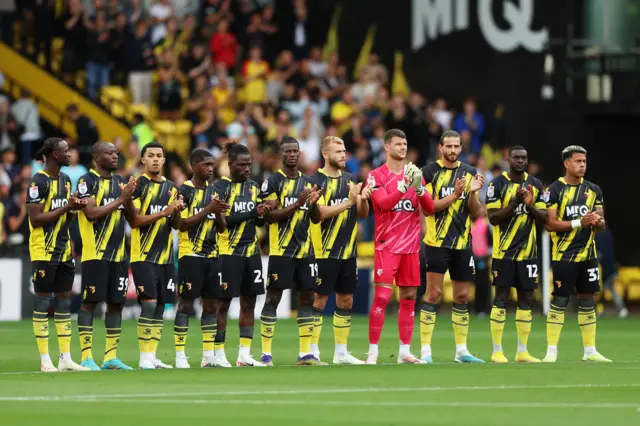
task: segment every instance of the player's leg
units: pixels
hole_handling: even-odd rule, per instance
[[[374,256],[374,296],[369,316],[369,348],[366,364],[376,364],[379,351],[378,346],[384,324],[386,308],[391,297],[393,283],[399,268],[400,256],[394,254],[376,250]]]
[[[155,369],[154,360],[154,356],[152,351],[151,340],[155,335],[154,328],[154,317],[156,310],[158,295],[158,286],[154,279],[159,279],[152,263],[146,262],[134,262],[130,264],[139,302],[141,307],[141,312],[137,324],[137,330],[140,354],[139,368],[144,369]]]
[[[624,319],[629,315],[629,312],[622,297],[615,287],[615,281],[618,276],[618,272],[614,272],[605,279],[603,279],[603,287],[602,292],[597,298],[597,312],[599,316],[602,312],[604,308],[602,302],[604,289],[608,289],[611,293],[611,295],[617,311],[619,318]]]
[[[127,287],[129,284],[129,266],[128,262],[106,262],[108,271],[106,295],[107,309],[104,319],[104,323],[106,334],[106,343],[104,353],[104,359],[102,365],[102,370],[132,370],[132,368],[122,362],[118,357],[118,346],[120,342],[120,336],[122,332],[122,310],[127,299]]]
[[[495,294],[490,316],[490,325],[493,351],[491,358],[492,362],[497,363],[508,363],[508,359],[505,357],[502,345],[502,340],[506,319],[507,306],[512,285],[515,285],[516,279],[515,262],[509,259],[493,259],[492,268],[493,285],[495,288]]]
[[[531,308],[533,301],[533,291],[537,288],[538,274],[538,266],[536,261],[528,261],[524,262],[516,262],[517,274],[516,289],[517,287],[517,298],[516,325],[518,341],[517,342],[517,349],[516,362],[540,362],[540,360],[530,355],[527,346],[532,324],[532,315]]]
[[[311,343],[311,353],[318,359],[320,359],[319,341],[323,324],[323,315],[328,297],[334,290],[340,270],[340,265],[342,261],[333,259],[317,259],[318,271],[318,283],[315,290],[313,306],[312,308],[314,325]]]
[[[517,346],[516,362],[531,362],[536,363],[541,361],[537,358],[533,357],[528,350],[528,338],[530,334],[532,325],[532,314],[531,307],[533,303],[533,289],[518,289],[517,297],[518,297],[516,314]]]
[[[402,254],[396,279],[396,283],[399,288],[400,306],[398,316],[398,326],[400,342],[397,363],[417,364],[426,363],[413,355],[410,350],[410,346],[412,338],[415,321],[415,302],[417,295],[417,291],[420,285],[420,267],[419,252],[408,254]]]
[[[314,323],[313,313],[314,291],[317,285],[318,273],[318,267],[314,257],[300,259],[295,259],[295,263],[294,282],[298,291],[298,295],[299,305],[297,315],[297,321],[299,336],[299,352],[297,365],[316,365],[320,364],[320,360],[315,357],[311,350],[311,342],[313,333]]]
[[[472,355],[467,348],[467,341],[469,325],[468,297],[470,284],[473,281],[475,273],[475,266],[472,251],[470,250],[454,250],[452,254],[452,261],[450,271],[453,289],[452,326],[453,326],[456,348],[455,362],[462,363],[484,363],[484,361]]]
[[[33,316],[32,320],[34,333],[41,360],[41,371],[46,372],[54,372],[59,371],[53,364],[49,354],[49,348],[48,344],[49,336],[49,322],[48,313],[53,291],[53,286],[55,278],[55,268],[47,262],[32,261],[33,281],[35,296]]]
[[[212,297],[204,297],[203,295],[202,300],[201,331],[202,335],[203,349],[201,364],[201,368],[214,367],[215,354],[214,351],[215,337],[217,333],[217,300]]]
[[[233,367],[226,357],[225,348],[228,312],[232,299],[239,296],[240,284],[239,280],[241,279],[244,265],[241,258],[234,256],[222,256],[218,265],[220,266],[219,285],[214,288],[214,297],[216,301],[216,307],[217,329],[214,344],[214,367],[219,367],[228,368]]]
[[[437,247],[425,246],[426,258],[427,263],[426,270],[426,291],[423,297],[423,303],[421,308],[420,319],[421,360],[427,363],[432,363],[432,350],[431,346],[436,319],[436,309],[441,297],[444,279],[444,275],[449,268],[451,261],[451,250],[441,248]]]
[[[552,264],[552,270],[554,282],[554,288],[550,308],[547,317],[547,349],[546,354],[542,361],[552,363],[557,360],[558,348],[558,344],[565,319],[565,312],[568,305],[570,296],[574,293],[576,280],[578,278],[577,269],[578,264],[571,262],[558,262],[554,261]]]
[[[243,274],[241,279],[240,300],[239,333],[240,341],[236,366],[243,366],[264,367],[265,365],[251,357],[251,347],[254,333],[255,315],[255,308],[257,296],[265,293],[264,284],[262,262],[260,256],[255,255],[249,258],[242,258],[243,268]]]
[[[333,364],[341,364],[360,365],[366,363],[348,353],[348,342],[351,326],[351,315],[353,303],[353,296],[357,289],[357,262],[356,258],[346,260],[340,261],[340,272],[335,283],[336,297],[336,309],[334,315],[333,322],[335,345]]]
[[[260,361],[267,366],[273,366],[272,345],[277,317],[277,308],[283,295],[283,290],[292,288],[293,282],[293,275],[295,269],[293,259],[286,258],[281,256],[270,256],[268,268],[266,300],[261,313],[261,337],[262,353]]]
[[[128,262],[107,262],[109,267],[107,298],[107,308],[105,316],[106,341],[105,352],[102,369],[128,370],[132,370],[132,368],[123,363],[117,356],[117,351],[120,341],[122,321],[122,312],[126,298],[128,283]]]
[[[165,304],[173,304],[175,301],[175,269],[173,264],[168,264],[164,265],[153,265],[159,279],[154,280],[158,286],[157,290],[158,298],[153,318],[154,326],[153,330],[154,334],[150,342],[150,349],[153,356],[153,363],[156,368],[165,369],[170,369],[174,366],[162,362],[157,356],[157,349],[160,342],[163,331],[164,321]]]
[[[599,272],[597,259],[593,259],[588,261],[580,263],[580,269],[576,285],[576,289],[578,294],[578,321],[581,331],[584,349],[583,361],[594,362],[612,362],[600,354],[596,349],[596,324],[597,318],[595,310],[595,294],[600,291]]]
[[[77,364],[72,360],[70,352],[70,347],[72,332],[71,317],[70,310],[72,290],[75,272],[75,266],[72,261],[59,264],[55,272],[54,291],[54,316],[58,338],[60,354],[58,369],[60,371],[90,371],[90,369]]]
[[[232,366],[227,359],[225,349],[226,335],[228,312],[232,299],[230,298],[226,298],[222,299],[216,299],[216,308],[217,329],[214,341],[214,367],[230,368]]]
[[[107,288],[106,281],[108,277],[108,269],[106,266],[106,261],[96,260],[82,262],[82,267],[81,278],[82,282],[81,297],[81,304],[77,319],[81,351],[81,365],[95,371],[101,370],[94,360],[92,352],[93,326],[94,312],[97,304],[106,300],[106,292]]]
[[[185,351],[188,335],[189,317],[193,312],[194,299],[201,296],[204,278],[207,272],[207,266],[204,259],[193,256],[183,256],[179,261],[179,281],[178,292],[179,300],[174,321],[174,344],[176,352],[176,368],[185,369],[190,368]]]

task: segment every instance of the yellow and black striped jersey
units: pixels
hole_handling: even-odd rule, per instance
[[[515,210],[509,219],[493,227],[493,259],[509,259],[519,261],[537,258],[537,229],[534,219],[530,216],[528,206],[521,203]],[[520,188],[532,187],[534,203],[533,207],[539,209],[546,209],[546,205],[542,198],[542,184],[538,179],[525,173],[523,182],[515,182],[510,179],[508,173],[504,172],[489,183],[487,190],[486,205],[487,209],[499,209],[504,208],[511,203]]]
[[[244,257],[250,257],[258,253],[259,249],[256,229],[257,207],[262,201],[260,197],[260,187],[254,180],[248,180],[244,182],[234,182],[224,176],[215,185],[217,190],[230,206],[227,216],[227,229],[219,235],[219,246],[221,255],[232,255]]]
[[[454,193],[455,184],[458,179],[466,178],[467,184],[462,197],[455,201],[446,209],[426,217],[426,224],[427,228],[424,242],[429,246],[456,249],[471,249],[471,238],[470,234],[471,220],[469,213],[468,202],[471,181],[477,172],[474,167],[458,162],[454,168],[448,168],[443,165],[442,161],[438,160],[423,167],[422,171],[426,184],[427,191],[431,194],[434,201],[444,198]]]
[[[357,206],[354,205],[340,214],[317,224],[311,223],[312,237],[316,257],[320,259],[348,259],[356,257],[357,215]],[[348,200],[351,186],[357,183],[353,174],[343,172],[337,177],[329,177],[322,168],[311,177],[317,186],[324,191],[317,204],[330,206],[340,204]]]
[[[29,245],[31,261],[46,261],[54,263],[59,263],[71,260],[72,256],[69,234],[69,226],[73,215],[67,212],[56,220],[41,227],[33,227],[29,219],[30,232]],[[71,184],[69,176],[61,172],[57,178],[50,177],[44,170],[39,170],[32,178],[27,196],[27,203],[44,204],[43,212],[47,212],[62,208],[67,205],[71,194]]]
[[[269,228],[270,256],[282,256],[292,258],[304,258],[312,256],[314,253],[309,230],[310,216],[309,212],[310,206],[308,202],[298,209],[288,219],[270,224]],[[261,189],[261,198],[266,201],[273,200],[277,201],[276,209],[282,209],[296,203],[301,192],[308,187],[312,187],[313,183],[310,178],[299,172],[297,177],[289,178],[282,170],[278,171],[263,182]]]
[[[597,185],[582,178],[579,185],[571,185],[566,183],[563,177],[549,185],[542,198],[547,204],[547,209],[556,209],[556,218],[560,221],[569,221],[579,219],[589,212],[594,211],[596,207],[603,207],[604,203],[602,189]],[[595,232],[593,228],[578,228],[565,232],[550,232],[553,243],[552,261],[580,262],[597,258],[595,239]]]
[[[215,221],[215,213],[209,213],[207,217],[198,224],[188,230],[183,232],[179,232],[179,258],[186,256],[198,256],[210,258],[218,257],[218,251]],[[188,218],[196,215],[208,205],[216,192],[214,186],[210,184],[203,188],[195,187],[190,179],[184,183],[179,189],[178,194],[182,195],[186,208],[181,212],[182,218]]]
[[[106,260],[112,262],[120,262],[126,259],[124,204],[107,216],[93,222],[89,221],[82,210],[78,213],[79,228],[82,240],[82,262],[93,260]],[[119,197],[122,189],[126,184],[126,179],[113,173],[109,178],[103,178],[94,169],[78,180],[77,187],[79,198],[94,198],[97,206],[104,206],[111,203]]]
[[[131,262],[145,261],[158,264],[168,264],[172,262],[172,230],[170,217],[164,217],[147,226],[132,229],[131,238]],[[150,215],[162,211],[176,200],[178,191],[173,182],[163,177],[160,183],[155,181],[145,174],[138,179],[138,184],[132,197],[134,206],[138,210],[140,215]]]

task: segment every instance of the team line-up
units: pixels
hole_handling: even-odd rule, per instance
[[[70,162],[69,146],[62,138],[48,138],[36,155],[46,166],[33,176],[27,198],[35,303],[33,325],[43,372],[131,369],[117,357],[130,266],[141,310],[137,325],[141,369],[173,368],[155,356],[163,330],[164,305],[179,300],[174,325],[175,367],[189,368],[185,348],[194,300],[201,297],[202,367],[231,367],[224,350],[229,306],[233,298],[240,298],[238,366],[273,367],[272,344],[276,327],[276,311],[285,289],[298,290],[299,365],[321,365],[318,343],[323,325],[323,311],[329,295],[335,292],[336,306],[333,322],[335,345],[333,364],[376,364],[386,310],[394,283],[400,290],[398,363],[423,364],[433,363],[431,345],[445,273],[449,272],[453,288],[452,322],[457,363],[485,363],[468,351],[468,292],[476,271],[471,249],[470,225],[477,216],[486,214],[494,228],[492,276],[496,291],[490,318],[494,363],[509,362],[501,346],[510,288],[517,289],[517,362],[541,362],[527,351],[527,341],[531,330],[533,293],[538,284],[537,225],[545,226],[552,236],[553,297],[547,319],[547,352],[542,362],[556,362],[558,343],[570,296],[578,295],[578,320],[584,344],[583,361],[611,362],[596,351],[595,295],[600,289],[594,234],[605,227],[602,190],[586,179],[586,149],[574,145],[563,149],[561,156],[567,173],[544,190],[540,181],[527,173],[527,150],[519,145],[509,151],[509,170],[488,183],[485,205],[478,198],[485,179],[474,168],[457,160],[462,150],[459,133],[444,131],[439,143],[440,159],[421,168],[406,162],[407,135],[395,128],[384,135],[387,163],[372,171],[363,184],[345,171],[346,151],[342,139],[328,136],[320,144],[325,166],[309,177],[298,170],[300,151],[297,139],[285,136],[280,143],[281,168],[261,184],[251,181],[252,158],[245,146],[231,143],[226,147],[230,176],[211,183],[216,162],[208,151],[196,149],[190,159],[193,176],[179,188],[161,175],[166,153],[157,141],[144,146],[140,155],[145,174],[128,181],[115,173],[119,153],[110,142],[98,142],[93,149],[94,168],[77,181],[77,192],[72,195],[70,178],[59,170]],[[372,207],[375,221],[374,297],[369,317],[369,348],[366,362],[355,357],[347,350],[353,300],[357,285],[356,247],[357,219],[367,217]],[[82,302],[77,320],[82,360],[77,365],[70,356],[71,334],[70,298],[75,269],[68,228],[76,214],[82,239]],[[410,352],[417,290],[420,285],[420,212],[426,217],[427,287],[420,313],[420,357]],[[94,360],[92,349],[94,310],[100,302],[106,302],[106,348],[101,368]],[[260,316],[261,359],[251,357],[256,297],[266,292],[266,300]],[[48,354],[49,308],[52,296],[60,356],[57,369]],[[263,276],[256,227],[269,226],[268,276]],[[178,278],[174,279],[172,229],[179,231]],[[129,251],[125,242],[125,220],[132,227]]]

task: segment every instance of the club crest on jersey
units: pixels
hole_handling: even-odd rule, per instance
[[[86,194],[88,190],[86,181],[82,180],[84,181],[80,181],[77,186],[78,190],[78,192],[82,195]]]
[[[382,275],[383,271],[383,269],[378,269],[377,271],[377,275],[380,276]]]
[[[261,188],[262,191],[265,192],[267,191],[268,187],[268,178],[266,178],[263,182]]]
[[[549,202],[550,198],[550,192],[551,191],[547,190],[543,193],[542,198],[542,199],[545,203],[548,202]]]
[[[29,194],[30,198],[35,199],[37,199],[39,196],[39,191],[38,187],[34,184],[32,184],[32,185],[29,189]]]
[[[489,197],[493,197],[495,193],[495,188],[494,186],[490,184],[488,188],[487,187],[487,192],[486,196]]]
[[[370,174],[368,178],[368,186],[372,188],[373,189],[376,185],[375,176],[374,178],[373,174]]]

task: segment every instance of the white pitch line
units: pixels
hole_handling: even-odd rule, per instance
[[[240,396],[263,395],[282,395],[317,394],[367,393],[396,392],[473,391],[500,390],[522,390],[537,389],[541,390],[552,389],[576,389],[640,387],[640,382],[631,384],[577,384],[555,385],[511,385],[491,386],[421,387],[391,388],[357,388],[297,389],[234,391],[188,392],[121,394],[107,394],[39,396],[0,396],[0,402],[13,401],[33,401],[98,400],[104,401],[125,398],[157,398],[170,397],[174,398],[183,397],[214,396]]]
[[[640,409],[640,403],[565,403],[543,402],[480,402],[458,401],[385,401],[311,401],[305,400],[188,400],[184,401],[171,399],[146,399],[142,400],[120,399],[114,399],[110,402],[117,402],[163,404],[199,404],[208,405],[212,404],[221,405],[288,405],[339,406],[352,407],[356,406],[369,407],[465,407],[488,408],[582,408],[602,409],[609,408],[615,409],[628,408]],[[100,402],[98,399],[76,400],[75,402]]]

